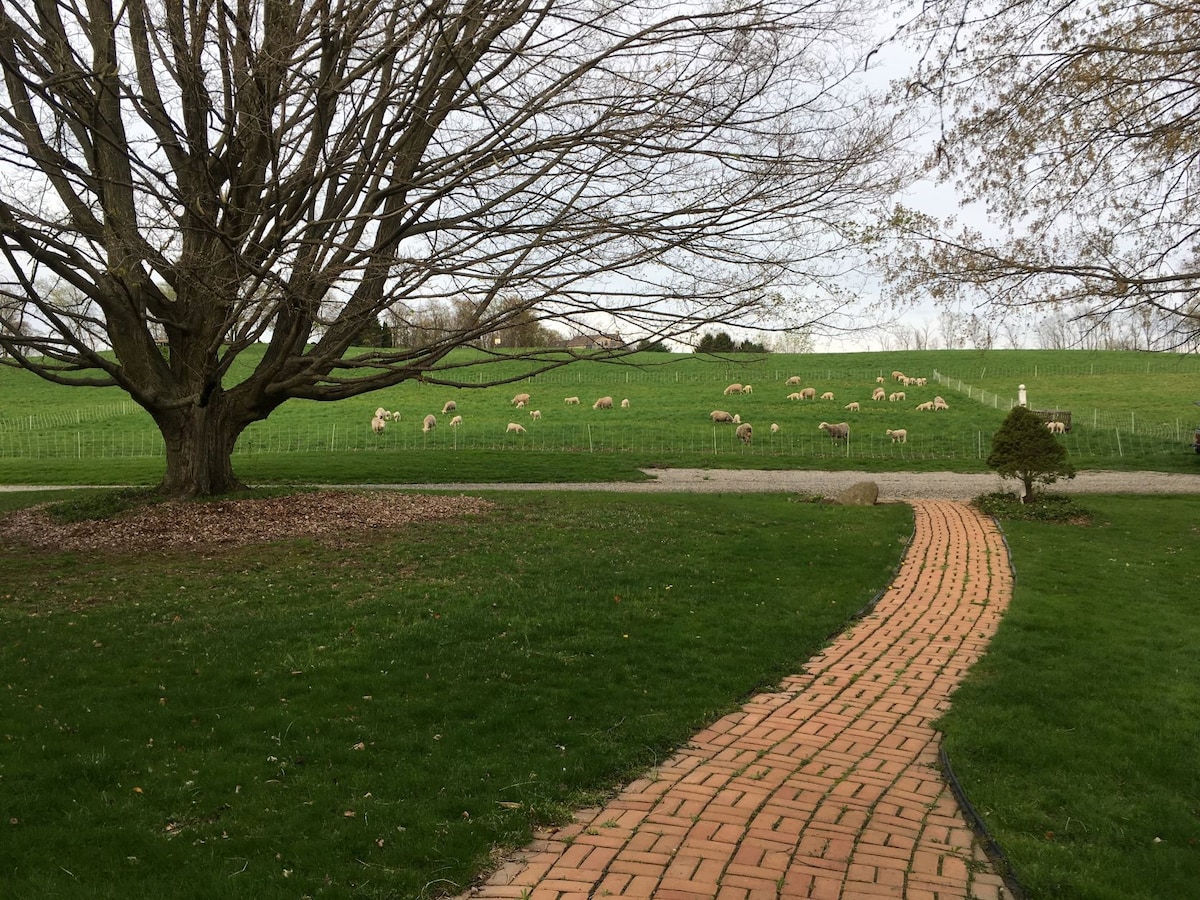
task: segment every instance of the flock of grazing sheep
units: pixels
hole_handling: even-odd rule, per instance
[[[713,423],[731,423],[737,425],[737,437],[745,443],[750,443],[752,438],[752,426],[742,422],[740,416],[720,409],[711,411],[710,416]],[[878,376],[872,392],[871,401],[903,402],[907,399],[905,391],[894,391],[889,393],[883,385],[887,382],[883,376]],[[820,422],[818,429],[825,431],[833,441],[848,441],[850,436],[849,422],[834,423]],[[925,377],[910,377],[899,371],[892,371],[891,378],[904,387],[914,386],[923,387],[929,383]],[[948,410],[950,405],[940,396],[936,396],[933,400],[920,403],[914,408],[919,411],[933,411]],[[805,387],[787,395],[786,399],[790,401],[818,400],[817,388]],[[734,383],[725,388],[723,396],[753,394],[753,386]],[[901,429],[886,429],[886,435],[895,443],[908,443],[908,430]],[[844,410],[856,413],[862,411],[862,402],[855,400],[845,405]],[[802,385],[803,381],[800,376],[790,376],[784,384],[789,387]],[[832,391],[820,393],[820,401],[835,401],[835,396]],[[776,423],[771,423],[770,430],[772,434],[778,433],[781,427]]]
[[[381,407],[375,411],[370,427],[376,435],[384,433],[388,422],[399,422],[402,414],[398,411],[389,411]],[[523,409],[529,404],[531,397],[530,393],[517,393],[509,403],[517,409]],[[437,427],[437,417],[433,414],[426,414],[422,421],[422,431],[427,434]],[[597,399],[592,409],[611,409],[614,405],[613,397],[608,396]],[[525,434],[527,430],[524,425],[516,422],[508,422],[505,433]],[[458,409],[455,401],[451,400],[445,403],[441,412],[443,416]],[[449,427],[456,428],[463,423],[463,416],[456,414],[449,421]],[[532,421],[540,421],[542,417],[541,410],[536,409],[528,411]],[[580,401],[579,397],[568,397],[564,399],[566,405],[578,405]],[[620,402],[620,408],[628,409],[631,403],[627,398]]]
[[[731,424],[735,426],[735,435],[745,445],[753,441],[753,426],[741,419],[740,415],[716,408],[708,415],[713,424]],[[883,376],[878,376],[871,394],[871,401],[903,402],[907,399],[905,390],[887,392],[883,385],[887,382]],[[399,422],[402,414],[379,407],[375,412],[370,427],[375,434],[382,434],[390,422]],[[818,428],[825,431],[833,441],[848,441],[850,436],[849,422],[832,423],[821,422]],[[892,371],[892,379],[902,387],[927,386],[927,379],[910,377],[899,371]],[[786,395],[789,401],[818,401],[817,390],[811,386]],[[734,383],[724,388],[723,397],[753,395],[753,385]],[[942,397],[936,396],[933,400],[922,402],[914,408],[919,411],[933,411],[946,410],[950,407]],[[886,429],[886,435],[894,443],[908,443],[908,429]],[[525,409],[531,401],[530,393],[518,393],[509,402],[516,409]],[[591,404],[594,410],[613,409],[614,397],[604,395]],[[437,426],[437,417],[431,413],[422,418],[422,431],[427,434]],[[526,427],[518,422],[508,422],[505,434],[525,434]],[[440,410],[443,416],[457,410],[457,403],[450,399]],[[863,404],[855,399],[843,408],[852,413],[861,412]],[[463,423],[462,415],[455,414],[449,421],[449,427],[456,428]],[[784,384],[789,387],[802,385],[800,376],[790,376]],[[581,401],[578,395],[564,398],[565,405],[579,405]],[[833,391],[820,393],[819,401],[835,401]],[[541,410],[533,409],[529,411],[530,421],[541,421]],[[773,435],[780,431],[779,423],[772,423],[769,430]],[[630,407],[630,399],[622,399],[619,405],[623,410]],[[1048,427],[1053,431],[1061,422],[1051,422]]]

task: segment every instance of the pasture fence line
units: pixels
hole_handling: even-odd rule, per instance
[[[532,426],[525,434],[506,434],[498,429],[437,429],[431,433],[394,429],[375,436],[369,429],[334,423],[325,427],[280,426],[247,430],[239,441],[234,456],[257,455],[478,451],[591,453],[606,452],[635,452],[645,456],[678,454],[693,457],[778,457],[795,459],[984,460],[990,451],[992,433],[977,429],[951,433],[932,431],[911,435],[907,443],[893,443],[886,434],[852,430],[849,442],[834,442],[822,432],[786,428],[773,436],[762,427],[748,446],[739,442],[730,426],[698,426],[687,429],[657,429],[631,425]],[[42,433],[0,432],[0,458],[63,459],[162,458],[165,452],[161,435],[151,427],[132,430],[56,430]],[[1058,437],[1073,456],[1086,458],[1178,454],[1180,443],[1175,436],[1084,427]]]
[[[1089,410],[1070,409],[1072,430],[1080,426],[1098,431],[1110,431],[1116,434],[1143,435],[1165,440],[1181,441],[1192,433],[1192,428],[1178,417],[1172,422],[1152,421],[1132,410],[1122,411],[1093,409]],[[935,382],[988,406],[998,409],[1010,409],[1017,405],[1017,399],[1001,397],[995,393],[969,384],[960,379],[934,370],[932,377]],[[1029,405],[1035,409],[1053,409],[1055,405],[1033,402]]]
[[[35,432],[81,425],[87,422],[95,422],[138,413],[143,415],[145,411],[131,400],[126,400],[107,404],[87,405],[50,410],[37,413],[21,414],[0,417],[0,433]]]

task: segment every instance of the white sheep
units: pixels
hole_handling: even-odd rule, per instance
[[[521,409],[525,408],[526,404],[526,400],[520,400],[516,402],[515,406],[517,409]]]
[[[1052,433],[1060,433],[1065,434],[1066,427],[1065,422],[1059,421],[1051,421],[1046,423],[1048,430]]]
[[[734,383],[727,386],[724,390],[723,394],[726,396],[733,394],[741,394],[743,391],[743,386],[739,383]]]
[[[830,401],[834,400],[834,394],[831,392],[826,392],[822,394],[820,399]]]
[[[893,443],[907,443],[907,429],[888,429],[885,434],[890,437]]]
[[[873,390],[872,397],[872,401],[877,401],[884,400],[886,396],[886,392],[884,388],[878,387]]]
[[[542,417],[542,414],[540,410],[531,410],[530,415],[531,419],[536,421],[540,421]]]
[[[399,410],[391,412],[391,416],[393,420],[399,422],[401,419],[401,414]]]
[[[371,429],[376,434],[382,434],[386,427],[386,423],[382,416],[374,416],[371,421]]]
[[[743,424],[741,419],[740,414],[734,414],[732,422],[736,425]]]
[[[737,426],[735,433],[738,439],[745,444],[750,444],[752,440],[752,426],[748,423],[742,423]]]
[[[896,370],[891,373],[892,378],[899,382],[906,376],[900,371]]]
[[[855,401],[846,405],[845,409],[852,412],[860,412],[860,406],[859,402]]]
[[[742,387],[742,394],[753,394],[753,389],[752,385],[747,384]]]
[[[891,393],[888,397],[889,402],[895,402],[902,401],[906,399],[906,393],[901,391],[902,392],[895,392]]]
[[[915,408],[918,411],[930,411],[934,409],[934,405],[932,401],[927,401],[917,405]]]
[[[517,423],[510,422],[507,426],[506,433],[513,433],[522,434],[526,433],[525,427]]]
[[[609,396],[598,398],[593,405],[593,409],[611,409],[613,406],[613,398]]]
[[[436,417],[431,414],[425,416],[423,421],[422,430],[425,434],[431,432],[436,426]]]
[[[833,440],[846,440],[849,436],[849,426],[846,422],[834,424],[822,422],[818,426],[820,430],[825,430]]]
[[[941,396],[936,396],[933,401],[933,410],[944,410],[949,409],[949,407],[945,400]]]
[[[789,386],[798,385],[802,384],[802,380],[800,376],[791,376],[786,380],[785,384]]]
[[[580,405],[580,398],[577,396],[563,398],[566,405]]]
[[[381,407],[376,410],[373,417],[385,420],[390,417],[390,413],[384,408]]]
[[[710,417],[713,423],[733,423],[734,419],[733,415],[726,411],[722,410],[715,410],[710,413]]]
[[[816,396],[816,392],[814,388],[809,387],[801,390],[800,394],[802,400],[813,400]]]
[[[919,377],[915,379],[915,384],[918,386],[926,386],[929,380],[925,377]]]
[[[448,422],[450,428],[456,428],[463,423],[462,415],[456,415]]]
[[[875,380],[876,384],[884,384],[886,379],[882,376],[877,376]]]
[[[626,398],[621,400],[620,407],[623,409],[630,409],[630,402],[628,398]]]
[[[524,404],[529,402],[530,398],[530,393],[518,393],[510,401],[512,405]]]
[[[786,399],[790,401],[797,401],[802,400],[801,393],[797,392],[792,393],[788,394]]]
[[[775,434],[779,432],[780,426],[776,423],[772,423],[770,426],[770,433]]]
[[[450,400],[445,403],[442,409],[442,414],[445,415],[457,409],[456,401]]]

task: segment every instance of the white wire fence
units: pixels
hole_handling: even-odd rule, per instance
[[[745,457],[766,456],[801,459],[845,458],[863,460],[985,459],[989,452],[993,433],[980,430],[923,432],[900,444],[883,434],[852,430],[848,441],[834,441],[818,430],[786,429],[775,435],[757,427],[751,445],[738,442],[731,426],[661,429],[632,425],[532,426],[523,434],[507,434],[491,430],[438,428],[431,432],[391,430],[376,436],[368,428],[333,425],[321,428],[281,425],[248,430],[239,441],[234,455],[309,453],[411,453],[464,451],[547,452],[634,452],[642,455],[737,456]],[[164,456],[163,440],[155,429],[141,428],[100,430],[62,428],[46,432],[19,432],[0,430],[0,458],[33,459],[72,459],[151,458]],[[1087,458],[1177,454],[1190,440],[1191,431],[1129,431],[1078,426],[1059,438],[1073,456]]]
[[[1072,433],[1079,428],[1087,428],[1099,435],[1109,433],[1114,445],[1119,447],[1122,435],[1129,444],[1130,437],[1142,436],[1164,441],[1180,442],[1189,439],[1200,422],[1176,418],[1172,421],[1156,420],[1135,410],[1118,411],[1093,409],[1068,409],[1071,414]],[[1001,396],[993,392],[969,384],[956,377],[948,376],[935,370],[932,377],[934,382],[984,405],[1001,410],[1008,410],[1017,405],[1017,398]],[[1119,451],[1114,455],[1123,455]]]

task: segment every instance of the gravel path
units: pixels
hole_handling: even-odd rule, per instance
[[[1015,481],[1005,481],[995,474],[934,473],[791,470],[733,470],[681,468],[646,470],[655,480],[648,482],[566,483],[548,484],[458,484],[375,485],[370,487],[402,487],[421,490],[485,491],[490,490],[546,490],[640,492],[750,493],[777,492],[832,496],[858,482],[873,481],[879,486],[881,501],[917,499],[941,499],[966,500],[996,490],[1015,491]],[[1120,472],[1090,471],[1051,486],[1051,491],[1066,493],[1200,493],[1200,475],[1147,472]]]
[[[372,490],[454,491],[458,492],[555,490],[568,491],[731,493],[795,493],[830,497],[860,481],[874,481],[879,487],[881,501],[920,499],[968,500],[985,493],[1001,490],[1016,491],[1016,482],[1005,481],[993,473],[975,474],[944,472],[884,472],[800,470],[738,470],[681,468],[644,470],[655,480],[642,482],[484,483],[427,483],[413,484],[311,485],[331,489],[351,487]],[[1049,489],[1063,493],[1087,493],[1200,494],[1200,474],[1141,472],[1089,471],[1078,474],[1074,480],[1058,482]],[[0,491],[48,490],[98,486],[0,485]]]

